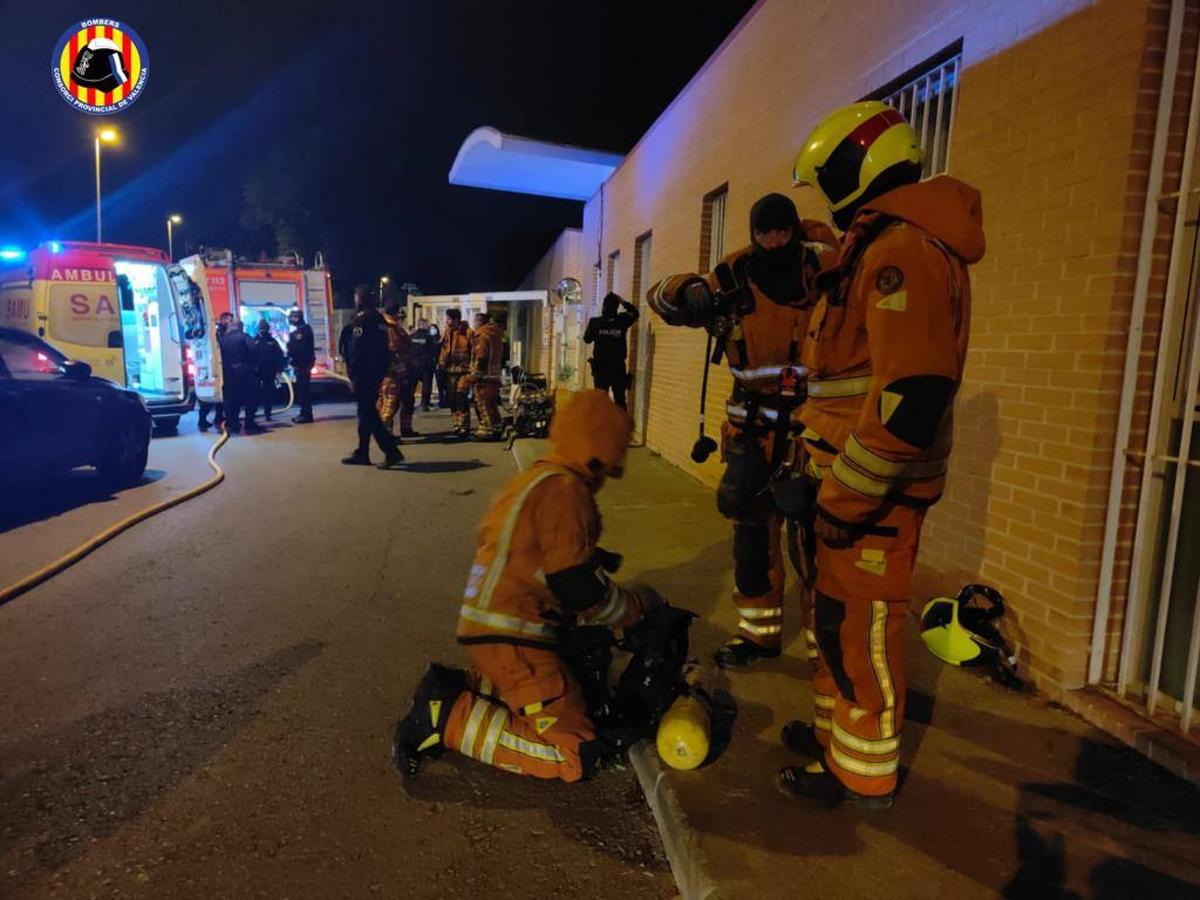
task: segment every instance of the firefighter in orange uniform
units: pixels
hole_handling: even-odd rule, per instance
[[[768,194],[756,202],[750,213],[751,245],[726,257],[707,278],[694,274],[670,275],[646,294],[651,307],[669,324],[705,328],[717,337],[734,379],[734,391],[727,404],[728,421],[722,427],[722,460],[727,466],[718,493],[718,508],[734,522],[735,604],[739,617],[738,634],[717,652],[716,661],[724,668],[742,668],[759,659],[779,656],[783,626],[784,568],[781,549],[783,519],[767,486],[786,463],[796,438],[788,412],[804,397],[800,352],[815,299],[814,281],[819,269],[835,260],[837,238],[825,223],[800,219],[792,201],[779,194]],[[805,622],[811,657],[816,655],[814,639]]]
[[[608,477],[620,477],[633,422],[603,391],[581,391],[556,414],[550,432],[551,453],[512,479],[494,499],[478,530],[477,550],[462,603],[457,634],[473,667],[468,673],[432,663],[416,692],[411,710],[396,728],[394,759],[403,778],[416,775],[421,761],[448,748],[510,772],[573,782],[592,773],[606,745],[595,733],[580,686],[557,649],[564,623],[625,628],[639,621],[644,610],[662,602],[654,591],[625,589],[607,577],[615,556],[597,546],[602,524],[594,496]]]
[[[466,324],[462,320],[461,310],[451,309],[446,312],[446,331],[442,346],[439,363],[446,373],[453,432],[455,436],[465,438],[470,436],[470,404],[469,397],[472,356],[472,336]]]
[[[399,303],[390,303],[383,315],[387,328],[389,368],[380,386],[377,406],[381,422],[395,441],[396,435],[393,430],[396,413],[400,412],[400,436],[413,436],[413,401],[409,383],[413,367],[411,341],[398,316],[401,309]]]
[[[497,440],[501,438],[499,403],[499,395],[503,356],[503,331],[488,313],[475,314],[472,344],[472,369],[470,382],[472,387],[477,418],[477,429],[474,436],[476,440],[486,441]]]
[[[868,808],[890,807],[896,785],[905,696],[904,626],[923,517],[942,494],[951,445],[953,401],[963,374],[970,318],[969,266],[984,256],[980,194],[947,175],[920,182],[922,153],[914,131],[898,112],[880,102],[860,102],[833,113],[815,128],[795,161],[795,182],[815,186],[830,208],[836,225],[846,231],[837,264],[820,276],[821,299],[812,321],[802,360],[809,370],[808,398],[801,409],[809,476],[819,480],[814,526],[817,536],[816,626],[820,657],[814,682],[815,720],[812,726],[798,720],[783,727],[784,743],[815,760],[806,767],[786,767],[777,781],[784,794],[831,803],[850,801]]]

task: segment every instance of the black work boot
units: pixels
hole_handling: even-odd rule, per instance
[[[399,449],[393,449],[393,451],[387,454],[384,460],[376,466],[378,469],[385,470],[390,469],[403,463],[405,458]]]
[[[814,725],[807,723],[802,720],[798,719],[786,723],[781,730],[781,741],[787,748],[800,755],[809,759],[820,760],[824,754],[824,749],[817,740]]]
[[[371,464],[369,452],[365,450],[355,450],[351,455],[342,459],[343,465],[359,465],[366,466]]]
[[[435,663],[431,663],[413,695],[412,704],[406,716],[397,723],[393,745],[393,761],[402,779],[417,775],[422,758],[439,756],[445,749],[443,734],[453,704],[466,689],[465,672]]]
[[[776,784],[780,793],[789,798],[812,801],[833,808],[845,803],[864,810],[877,811],[889,809],[893,803],[893,794],[874,796],[861,795],[846,788],[835,776],[831,774],[822,762],[818,761],[805,767],[791,766],[785,767],[779,771]]]
[[[735,637],[719,649],[714,655],[715,662],[722,668],[742,669],[761,659],[777,658],[780,654],[780,650],[776,648],[768,648],[740,637]]]

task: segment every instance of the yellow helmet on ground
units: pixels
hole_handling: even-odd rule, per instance
[[[813,129],[796,158],[793,170],[793,183],[811,185],[821,193],[840,229],[846,230],[858,208],[865,202],[893,188],[920,180],[922,151],[914,130],[897,110],[880,101],[865,101],[849,105],[830,114]]]

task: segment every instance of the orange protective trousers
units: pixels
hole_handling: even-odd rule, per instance
[[[561,657],[554,650],[500,643],[466,644],[471,666],[469,681],[471,689],[460,695],[453,705],[443,734],[444,745],[479,761],[518,774],[574,782],[584,775],[579,746],[596,737],[581,689]]]
[[[484,436],[493,436],[499,432],[500,426],[499,396],[500,390],[500,384],[494,381],[480,380],[473,384],[475,406],[478,424],[477,433]]]
[[[861,537],[848,547],[835,548],[817,541],[815,624],[819,654],[814,682],[816,736],[825,749],[825,764],[844,786],[858,794],[876,796],[892,793],[896,787],[906,687],[904,647],[904,629],[924,510],[896,504]]]

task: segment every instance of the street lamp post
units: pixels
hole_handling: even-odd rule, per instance
[[[108,127],[98,130],[94,139],[95,179],[96,211],[96,243],[102,242],[101,204],[101,156],[100,149],[101,143],[116,143],[118,136],[117,131],[113,128]]]
[[[389,276],[385,275],[379,279],[379,300],[381,308],[383,304],[383,298],[384,286],[390,282]]]
[[[168,242],[168,254],[170,261],[174,262],[173,249],[173,226],[181,223],[182,219],[180,215],[176,214],[172,214],[167,217],[166,221]]]

